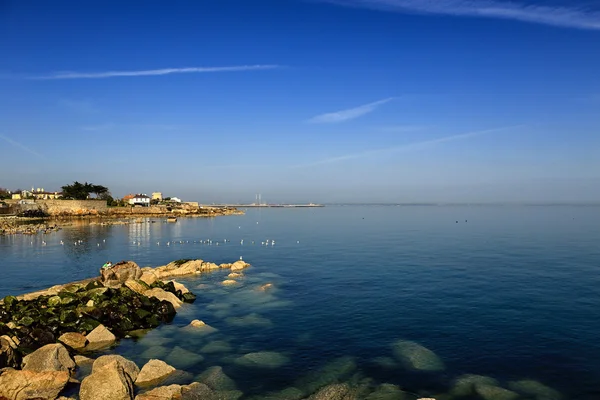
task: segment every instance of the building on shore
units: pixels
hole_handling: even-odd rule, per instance
[[[153,192],[151,198],[153,200],[158,200],[159,202],[163,200],[162,192]]]
[[[137,194],[131,199],[129,199],[129,204],[136,206],[136,205],[140,206],[144,206],[146,207],[150,206],[150,197],[144,194]]]

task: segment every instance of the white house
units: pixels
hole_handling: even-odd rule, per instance
[[[181,203],[182,201],[182,200],[176,197],[171,197],[171,201],[174,202],[176,202]]]
[[[144,194],[136,194],[133,198],[129,199],[129,204],[134,205],[149,206],[150,204],[150,197]]]

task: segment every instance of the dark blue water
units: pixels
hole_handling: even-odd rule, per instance
[[[161,222],[106,227],[83,224],[38,237],[20,236],[0,237],[0,296],[22,293],[95,275],[105,261],[133,260],[142,266],[159,266],[179,258],[198,258],[219,263],[244,259],[253,265],[239,285],[227,289],[220,284],[226,272],[182,280],[200,296],[197,303],[182,310],[171,326],[165,326],[139,342],[125,341],[115,350],[144,363],[143,351],[152,346],[152,339],[161,338],[163,353],[177,346],[201,355],[201,347],[213,341],[228,342],[229,352],[203,354],[204,360],[184,369],[195,375],[212,365],[221,365],[247,395],[301,386],[298,379],[343,356],[357,365],[348,379],[370,378],[375,383],[394,383],[409,391],[435,395],[449,391],[455,378],[465,373],[495,377],[503,387],[510,381],[532,379],[559,390],[566,399],[600,399],[600,207],[508,207],[438,207],[345,206],[316,209],[276,209],[248,210],[246,215],[204,219],[180,219],[175,225]],[[392,344],[401,339],[415,341],[436,353],[446,365],[445,371],[426,373],[381,365],[377,358],[393,359]],[[255,351],[276,351],[290,360],[274,372],[238,366],[234,359]],[[220,331],[202,338],[184,334],[181,328],[197,317]],[[257,314],[269,323],[238,324],[234,318]],[[256,287],[270,281],[276,288],[270,293],[257,292]],[[275,240],[275,246],[261,246],[266,239]],[[198,242],[207,239],[214,240],[211,246]]]

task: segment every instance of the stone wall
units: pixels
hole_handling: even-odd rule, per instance
[[[36,200],[36,204],[41,209],[51,215],[59,215],[63,214],[82,215],[97,214],[106,213],[108,208],[106,200]]]

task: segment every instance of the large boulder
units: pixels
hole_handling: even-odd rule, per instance
[[[127,359],[119,355],[105,355],[101,356],[94,361],[92,369],[92,374],[107,365],[115,361],[124,371],[131,379],[134,383],[139,374],[140,370],[138,366],[134,362]]]
[[[406,340],[399,340],[393,345],[394,354],[398,360],[402,362],[405,367],[409,369],[421,371],[440,371],[445,369],[444,363],[442,361],[434,352],[415,342]]]
[[[18,367],[21,363],[21,359],[20,355],[16,350],[17,346],[11,338],[7,336],[2,336],[0,339],[0,368],[11,367]]]
[[[131,279],[136,280],[140,278],[142,274],[140,267],[134,261],[122,261],[109,268],[101,270],[101,275],[100,280],[106,287],[119,287],[127,281]]]
[[[124,283],[125,286],[134,292],[139,294],[143,296],[145,292],[149,290],[149,285],[144,282],[144,281],[140,279],[141,280],[135,281],[137,280],[129,280]]]
[[[45,399],[55,400],[59,394],[67,384],[69,380],[69,373],[66,371],[48,371],[42,372],[7,369],[0,376],[0,398],[4,398],[12,400]]]
[[[87,338],[83,335],[79,333],[75,332],[68,332],[61,335],[58,339],[58,341],[71,348],[75,350],[80,350],[84,348],[88,343]]]
[[[157,276],[160,279],[177,276],[193,275],[201,272],[203,268],[203,260],[179,260],[169,263],[168,265],[156,268],[154,272]]]
[[[49,344],[40,348],[23,358],[23,370],[36,372],[53,371],[65,371],[69,373],[75,369],[76,365],[66,348],[61,343],[57,343],[53,344]]]
[[[89,342],[85,349],[87,351],[93,351],[109,347],[116,341],[115,335],[110,332],[106,327],[100,324],[85,337]]]
[[[111,400],[131,400],[134,396],[133,382],[127,373],[122,368],[117,361],[113,361],[100,368],[94,370],[92,374],[85,378],[81,383],[79,395],[81,400],[94,400],[98,399]]]
[[[151,359],[150,361],[143,366],[135,382],[135,385],[141,387],[146,387],[155,385],[163,381],[177,370],[163,361],[155,359]]]
[[[178,308],[182,306],[183,302],[177,298],[174,294],[166,291],[160,288],[153,288],[153,289],[146,291],[144,295],[151,298],[153,297],[161,301],[167,301],[172,304],[174,308]]]

